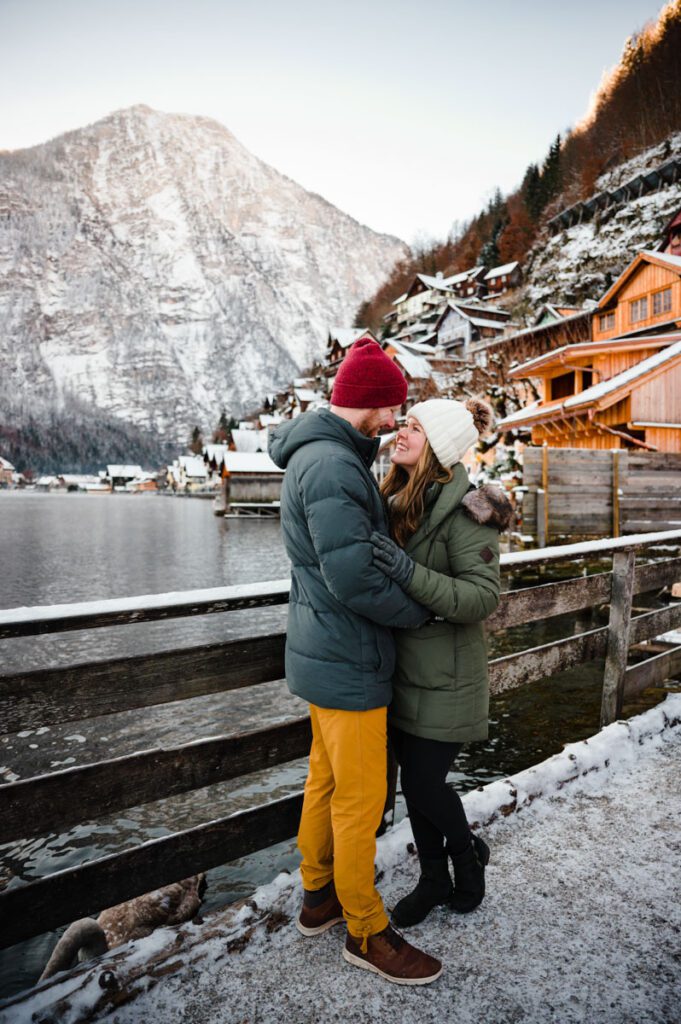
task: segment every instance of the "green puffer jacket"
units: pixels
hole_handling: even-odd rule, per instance
[[[316,706],[346,710],[368,710],[390,704],[396,650],[391,627],[415,627],[426,620],[429,614],[372,563],[371,532],[388,533],[383,501],[370,468],[380,443],[362,435],[343,419],[325,409],[305,414],[276,428],[268,451],[277,465],[286,469],[281,496],[281,527],[292,570],[285,662],[289,690]]]
[[[438,619],[417,630],[403,630],[395,633],[397,658],[393,700],[389,714],[391,725],[416,736],[450,742],[467,742],[488,737],[488,690],[487,647],[482,623],[498,606],[500,591],[498,533],[509,523],[511,504],[500,489],[490,486],[472,490],[465,468],[457,463],[451,482],[435,486],[422,523],[404,549],[417,564],[407,592],[432,611]]]

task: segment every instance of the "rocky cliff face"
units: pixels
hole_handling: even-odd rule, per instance
[[[191,424],[213,425],[222,407],[238,412],[278,384],[286,382],[322,352],[328,326],[349,323],[359,303],[375,292],[407,247],[397,239],[371,231],[254,157],[220,124],[204,118],[164,114],[136,106],[38,147],[0,155],[0,382],[14,400],[67,403],[71,395],[168,438],[185,438]]]

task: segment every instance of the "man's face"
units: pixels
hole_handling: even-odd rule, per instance
[[[362,418],[357,424],[357,428],[359,432],[370,438],[375,438],[381,430],[388,429],[393,429],[395,426],[395,416],[400,410],[400,406],[389,407],[367,410]]]

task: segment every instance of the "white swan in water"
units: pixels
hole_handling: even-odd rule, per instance
[[[158,889],[103,911],[97,919],[85,918],[72,923],[60,938],[39,980],[45,980],[60,971],[70,968],[76,959],[85,960],[101,955],[111,949],[128,941],[148,936],[156,928],[179,924],[194,917],[198,911],[206,888],[205,874],[200,874]]]

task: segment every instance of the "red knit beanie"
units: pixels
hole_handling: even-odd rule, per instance
[[[342,407],[362,409],[367,408],[381,408],[399,406],[405,402],[407,394],[407,381],[397,365],[384,352],[378,342],[363,336],[355,342],[342,362],[335,379],[330,404]]]

